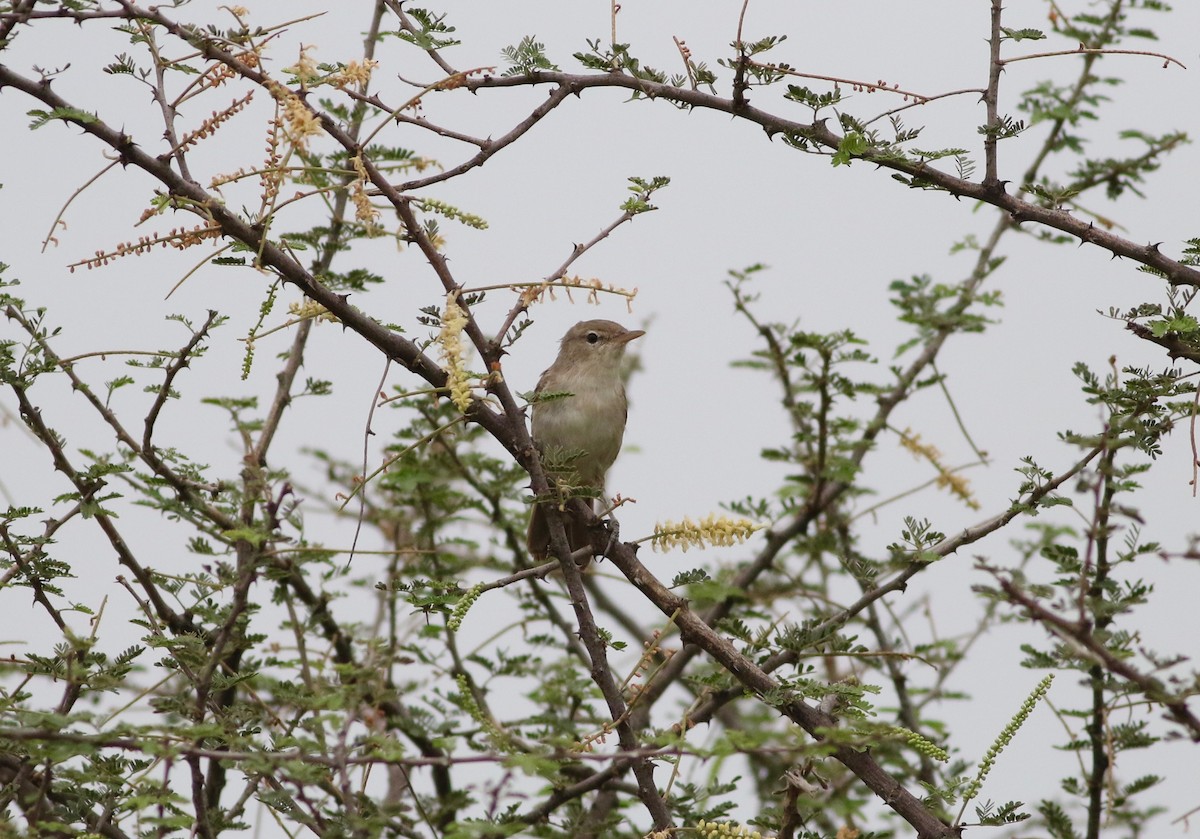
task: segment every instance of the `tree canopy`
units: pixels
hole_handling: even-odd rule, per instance
[[[0,1],[0,94],[7,154],[0,257],[1,567],[8,655],[0,688],[0,786],[6,830],[18,835],[627,836],[917,837],[1162,835],[1196,817],[1197,707],[1194,504],[1200,324],[1188,309],[1200,283],[1200,238],[1193,215],[1157,195],[1183,188],[1190,114],[1169,106],[1196,73],[1177,52],[1198,12],[1147,0],[946,3],[944,31],[902,10],[836,11],[718,3],[721,14],[598,5],[577,42],[541,37],[581,9],[419,8],[398,0],[354,4],[142,5],[126,0]],[[626,372],[632,400],[628,449],[596,515],[587,492],[555,480],[527,427],[533,388],[564,328],[595,309],[648,331]],[[546,508],[553,561],[533,563],[523,540],[531,503]],[[565,526],[584,530],[594,562],[571,556]]]

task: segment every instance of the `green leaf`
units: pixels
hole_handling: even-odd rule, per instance
[[[1030,28],[1012,29],[1001,26],[1001,30],[1007,39],[1015,41],[1030,40],[1044,40],[1047,36],[1040,30]]]
[[[92,113],[72,108],[56,108],[49,111],[37,109],[28,111],[27,115],[34,118],[28,127],[31,130],[35,130],[54,120],[59,119],[80,124],[92,124],[100,121],[98,116]]]
[[[870,148],[865,136],[857,131],[851,131],[844,135],[840,142],[839,146],[832,158],[832,166],[849,165],[854,158],[860,156]]]

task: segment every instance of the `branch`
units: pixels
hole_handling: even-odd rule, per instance
[[[1167,711],[1167,716],[1185,728],[1194,742],[1200,743],[1200,719],[1188,707],[1185,698],[1171,692],[1157,679],[1139,671],[1127,663],[1125,659],[1116,656],[1093,634],[1091,626],[1085,621],[1069,620],[1042,605],[1039,601],[1022,590],[1008,577],[1002,575],[998,570],[981,563],[980,567],[992,574],[1004,592],[1012,601],[1025,609],[1033,620],[1044,625],[1048,631],[1067,642],[1080,657],[1090,660],[1137,686],[1148,698],[1162,705]]]
[[[387,7],[397,16],[402,30],[416,35],[418,31],[402,8],[402,0],[384,0]],[[442,69],[447,75],[453,75],[457,72],[449,63],[445,61],[437,50],[433,48],[428,48],[424,50],[441,70]]]
[[[478,153],[468,160],[453,168],[436,175],[409,181],[399,185],[398,190],[407,191],[418,189],[451,179],[480,166],[497,153],[514,142],[526,133],[544,117],[561,104],[572,93],[568,87],[560,87],[555,89],[545,101],[532,111],[530,115],[499,139],[485,141]]]
[[[518,316],[528,309],[533,300],[542,290],[564,277],[570,266],[587,252],[610,235],[619,226],[632,220],[637,214],[626,210],[614,221],[605,227],[594,237],[586,243],[576,243],[566,261],[545,277],[543,284],[529,287],[520,296],[517,302],[510,310],[493,340],[494,345],[498,350],[505,336]]]
[[[579,633],[591,660],[591,676],[605,698],[622,750],[637,751],[639,744],[630,720],[630,714],[608,663],[605,642],[601,637],[590,608],[579,568],[571,556],[564,531],[551,520],[551,546],[559,559],[579,628]],[[651,815],[658,830],[664,830],[672,826],[670,813],[654,782],[652,762],[644,758],[633,759],[631,766],[638,785],[640,799]]]
[[[1160,271],[1172,285],[1200,286],[1200,270],[1164,255],[1155,244],[1140,245],[1074,217],[1067,211],[1038,205],[1006,192],[986,180],[981,183],[961,178],[933,167],[926,162],[898,156],[894,150],[868,149],[855,157],[866,162],[919,179],[924,184],[944,191],[956,197],[979,201],[1005,211],[1013,223],[1034,222],[1063,232],[1108,251],[1116,256],[1126,257]],[[639,91],[652,98],[660,98],[698,108],[729,114],[761,126],[769,136],[782,135],[800,138],[832,151],[840,148],[843,137],[826,127],[825,122],[804,123],[790,120],[750,105],[703,92],[619,74],[574,74],[551,71],[535,71],[522,76],[469,79],[462,86],[469,91],[546,84],[568,85],[577,94],[592,88],[619,88]]]
[[[105,535],[116,554],[120,563],[130,569],[153,605],[155,614],[177,635],[197,635],[201,632],[188,615],[180,615],[170,608],[162,597],[153,576],[137,560],[108,514],[102,510],[97,510],[92,517]],[[30,402],[24,389],[14,384],[12,388],[17,398],[21,417],[50,453],[56,469],[65,476],[83,500],[89,498],[97,492],[103,484],[90,481],[76,470],[67,458],[59,437],[45,424],[40,410]]]
[[[96,137],[118,153],[123,163],[141,169],[164,185],[169,193],[204,209],[225,235],[243,243],[259,256],[259,262],[333,313],[344,324],[382,352],[436,388],[446,386],[446,373],[411,341],[371,318],[348,302],[348,296],[335,293],[320,283],[286,251],[264,237],[259,227],[242,218],[196,183],[186,181],[165,162],[143,151],[131,136],[112,128],[99,119],[67,119],[87,133]],[[507,422],[479,400],[475,400],[466,416],[485,428],[522,463],[528,462],[528,457]],[[54,92],[47,81],[33,81],[0,64],[0,88],[10,86],[19,89],[54,109],[74,110],[72,105]],[[263,82],[266,78],[215,46],[207,45],[204,50],[217,60],[223,61],[253,81]],[[162,22],[160,13],[139,10],[139,16],[148,17],[172,29],[181,39],[188,36],[187,30],[172,22]],[[337,134],[353,147],[353,142],[339,129]],[[333,123],[326,118],[326,129]]]
[[[769,697],[772,706],[805,730],[819,743],[825,739],[823,731],[838,726],[835,719],[797,698],[788,695],[783,686],[719,635],[692,610],[687,601],[671,592],[637,559],[635,550],[627,544],[618,544],[608,554],[614,564],[640,592],[665,615],[673,616],[683,640],[702,649],[727,671],[745,688],[760,698]],[[918,839],[940,839],[958,836],[958,831],[940,819],[880,766],[869,751],[842,745],[830,748],[832,756],[848,768],[889,807],[916,829]]]
[[[1003,5],[1002,0],[991,0],[989,46],[989,66],[987,87],[983,97],[986,110],[985,132],[984,137],[985,175],[983,183],[995,191],[1003,191],[998,175],[997,144],[998,140],[997,133],[1000,123],[998,113],[999,81],[1003,66],[1000,56],[1002,38],[1001,21]]]
[[[1081,45],[1073,50],[1064,50],[1030,54],[1001,60],[1002,65],[1027,60],[1063,56],[1086,55],[1140,55],[1164,59],[1164,69],[1173,63],[1186,71],[1187,67],[1183,63],[1171,56],[1161,53],[1149,51],[1105,48],[1087,48]]]
[[[1161,336],[1155,335],[1152,330],[1144,325],[1128,319],[1126,323],[1126,328],[1138,337],[1144,340],[1149,341],[1167,349],[1169,357],[1172,359],[1185,358],[1200,365],[1200,350],[1177,333],[1167,333]]]

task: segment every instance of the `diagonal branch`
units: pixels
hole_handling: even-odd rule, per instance
[[[619,544],[608,554],[613,563],[641,593],[666,615],[673,616],[684,641],[703,650],[734,677],[744,688],[761,698],[769,697],[772,705],[782,714],[802,728],[817,741],[825,740],[824,731],[837,727],[836,719],[786,692],[783,685],[738,651],[732,644],[717,633],[691,609],[687,601],[670,591],[637,559],[635,551],[628,544]],[[869,751],[841,745],[831,747],[832,756],[848,768],[889,807],[916,829],[919,839],[939,839],[958,836],[958,832],[939,818],[881,767]]]
[[[1171,692],[1157,679],[1136,669],[1123,658],[1116,656],[1094,634],[1090,625],[1085,621],[1070,620],[1047,608],[1017,585],[1011,578],[1000,574],[997,570],[984,565],[984,569],[993,574],[1001,588],[1011,601],[1025,609],[1033,620],[1041,624],[1052,634],[1066,641],[1076,654],[1083,658],[1096,662],[1106,670],[1125,679],[1134,685],[1151,700],[1162,705],[1170,718],[1185,728],[1193,741],[1200,743],[1200,719],[1188,706],[1185,697]]]
[[[1099,228],[1060,209],[1041,206],[1005,191],[1001,183],[971,181],[938,169],[925,162],[900,156],[892,149],[870,148],[854,156],[879,167],[919,179],[923,185],[942,190],[958,198],[966,198],[991,205],[1009,214],[1014,224],[1033,222],[1063,232],[1108,251],[1114,255],[1128,258],[1161,272],[1171,284],[1200,286],[1200,270],[1163,254],[1155,244],[1142,245]],[[843,137],[827,127],[824,120],[808,123],[787,119],[749,104],[707,93],[621,74],[575,74],[553,71],[536,71],[520,76],[469,79],[462,86],[469,91],[546,84],[567,85],[576,94],[595,88],[616,88],[639,91],[649,98],[659,98],[697,108],[717,111],[757,124],[771,137],[778,135],[799,138],[831,151],[841,148]]]

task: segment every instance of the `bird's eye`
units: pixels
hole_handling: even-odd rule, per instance
[[[589,344],[595,344],[599,341],[600,337],[595,331],[587,333],[586,339]]]

